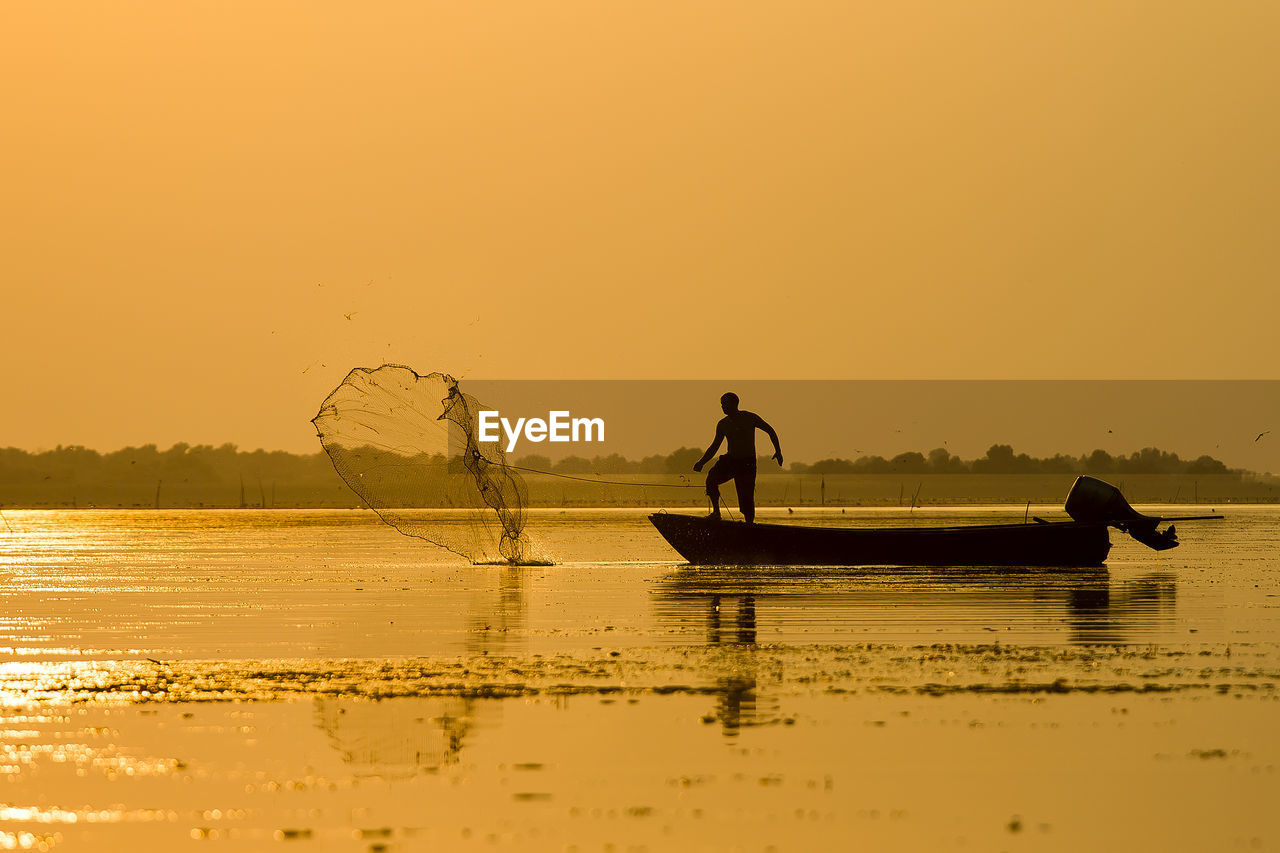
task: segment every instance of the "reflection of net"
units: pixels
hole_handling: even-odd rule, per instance
[[[471,729],[474,700],[450,697],[401,697],[386,701],[347,701],[331,698],[319,698],[315,704],[317,725],[328,734],[330,741],[357,776],[374,776],[386,779],[405,778],[424,772],[433,772],[457,762],[466,736]]]
[[[477,442],[477,412],[486,408],[474,398],[461,392],[455,379],[441,372],[422,375],[402,365],[385,365],[376,369],[355,368],[325,400],[313,421],[325,449],[342,478],[382,519],[407,535],[418,537],[477,562],[499,557],[512,562],[528,561],[531,549],[524,529],[528,492],[521,476],[507,466],[500,442]],[[456,507],[470,510],[460,523],[424,507]]]

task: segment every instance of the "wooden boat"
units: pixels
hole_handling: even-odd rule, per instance
[[[835,528],[728,521],[657,512],[649,517],[662,536],[690,563],[701,565],[772,565],[1039,566],[1098,566],[1104,563],[1111,546],[1106,524],[1071,522],[920,528]]]
[[[1072,521],[1048,522],[1038,518],[1032,523],[921,528],[845,528],[771,524],[753,524],[661,512],[648,516],[659,532],[689,563],[700,565],[841,565],[1088,567],[1103,565],[1111,547],[1108,526],[1123,530],[1158,551],[1178,545],[1173,526],[1157,533],[1157,524],[1171,519],[1145,516],[1132,509],[1114,487],[1089,477],[1079,477],[1067,498],[1067,508]]]

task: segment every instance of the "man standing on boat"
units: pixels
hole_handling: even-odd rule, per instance
[[[720,519],[720,484],[734,479],[740,509],[747,523],[753,523],[755,514],[754,497],[756,470],[755,429],[760,429],[769,436],[776,451],[772,457],[782,466],[783,458],[777,434],[771,426],[755,413],[739,410],[739,397],[730,391],[720,398],[725,417],[719,421],[714,440],[703,456],[694,466],[694,472],[700,472],[707,461],[713,457],[724,440],[728,442],[727,453],[719,458],[707,474],[706,491],[712,502],[713,509],[710,517]]]

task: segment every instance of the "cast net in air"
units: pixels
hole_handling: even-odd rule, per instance
[[[384,365],[376,369],[354,368],[325,400],[313,421],[323,446],[340,476],[383,520],[404,534],[428,541],[475,562],[530,562],[534,552],[525,531],[527,488],[519,474],[508,466],[500,442],[477,441],[477,413],[486,407],[459,389],[457,380],[443,373],[420,374],[403,365]],[[440,513],[439,507],[459,508],[461,513]]]

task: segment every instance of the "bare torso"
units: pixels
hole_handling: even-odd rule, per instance
[[[717,430],[727,441],[727,455],[734,458],[756,459],[755,443],[755,432],[763,423],[762,419],[754,413],[746,411],[738,411],[723,417],[717,426]]]

